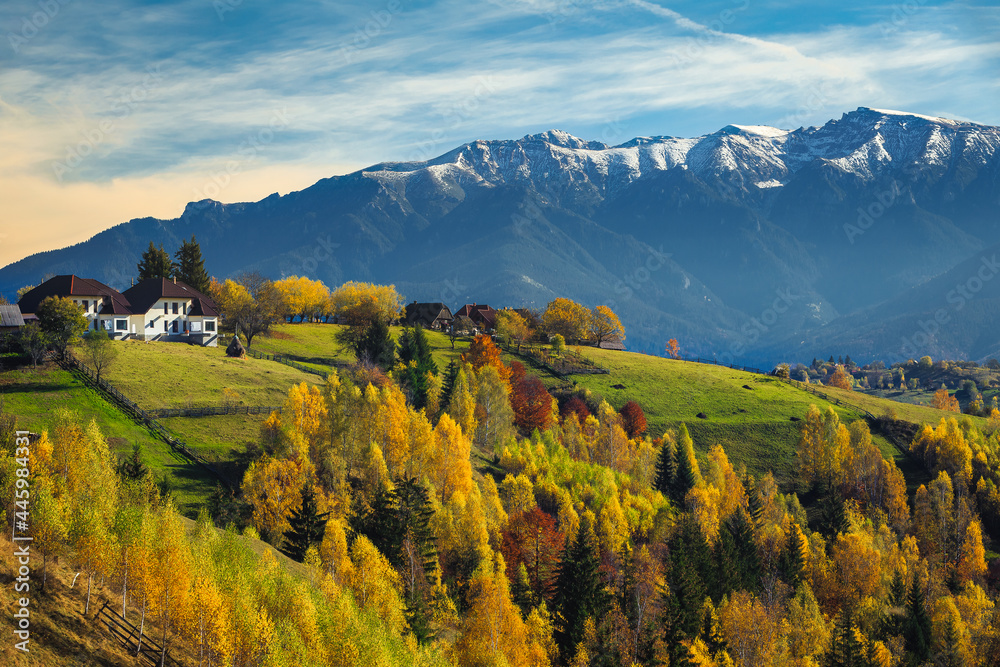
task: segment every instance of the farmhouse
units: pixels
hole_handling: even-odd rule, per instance
[[[497,311],[489,306],[474,303],[472,304],[467,304],[453,315],[456,319],[461,316],[467,317],[484,331],[490,331],[494,329],[496,324]]]
[[[450,327],[454,318],[450,309],[444,304],[439,302],[431,303],[419,303],[415,301],[406,306],[404,317],[405,324],[409,326],[420,324],[422,328],[426,329],[447,331]]]
[[[18,331],[25,323],[19,308],[15,305],[2,304],[0,307],[0,332]]]
[[[218,310],[212,299],[182,282],[165,279],[153,279],[142,281],[122,293],[98,281],[71,275],[63,275],[54,277],[23,295],[17,305],[25,316],[33,315],[42,301],[49,297],[68,297],[80,306],[88,321],[88,329],[107,331],[113,338],[155,341],[185,342],[207,346],[217,346]]]

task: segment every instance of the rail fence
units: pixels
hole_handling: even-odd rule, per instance
[[[282,407],[266,406],[234,405],[230,406],[218,406],[171,408],[145,410],[150,417],[157,419],[177,417],[195,417],[241,415],[268,415],[274,411],[280,411]]]
[[[135,625],[113,612],[106,601],[95,617],[98,622],[103,624],[111,635],[132,654],[142,659],[144,663],[154,666],[164,664],[173,667],[184,667],[181,663],[170,656],[169,651],[164,655],[163,647],[146,635]]]
[[[104,379],[98,377],[96,372],[85,364],[79,361],[68,349],[63,357],[59,361],[60,365],[71,371],[76,371],[83,375],[92,386],[106,394],[123,412],[149,428],[176,452],[203,467],[217,477],[228,486],[233,487],[232,481],[205,458],[188,448],[185,442],[172,436],[150,411],[145,410]]]

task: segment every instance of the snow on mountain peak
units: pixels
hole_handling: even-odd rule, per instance
[[[576,149],[602,150],[608,148],[605,144],[595,141],[585,141],[564,131],[556,129],[552,129],[544,132],[532,135],[527,135],[522,139],[525,141],[540,141],[565,148]]]

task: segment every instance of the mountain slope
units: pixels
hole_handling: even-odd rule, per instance
[[[699,138],[640,137],[613,147],[555,130],[514,140],[475,141],[423,163],[382,163],[348,175],[325,179],[304,190],[251,203],[196,202],[175,220],[142,219],[119,225],[80,245],[27,258],[0,270],[0,292],[8,294],[51,273],[78,273],[126,288],[141,252],[151,240],[170,248],[196,233],[211,273],[221,278],[252,267],[272,276],[307,275],[334,285],[350,279],[397,283],[408,299],[541,306],[556,295],[615,306],[624,320],[632,350],[660,351],[666,338],[677,336],[689,353],[739,356],[748,361],[768,361],[785,354],[837,344],[849,352],[869,338],[852,338],[848,328],[877,321],[882,301],[891,302],[1000,241],[1000,128],[899,112],[861,108],[819,127],[792,129],[731,125]],[[998,344],[984,341],[972,346],[953,336],[930,346],[965,356]]]

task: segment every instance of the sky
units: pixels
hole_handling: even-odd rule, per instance
[[[4,0],[0,5],[0,267],[35,252],[82,242],[102,230],[137,217],[176,218],[190,200],[252,201],[305,188],[322,178],[348,173],[379,162],[426,160],[474,139],[510,139],[555,128],[615,146],[637,136],[702,136],[732,123],[772,125],[786,129],[822,124],[860,106],[891,108],[1000,126],[1000,7],[984,3],[911,0],[882,4],[850,0],[777,3],[765,0],[670,2],[663,0],[377,0],[372,2],[235,0]]]

